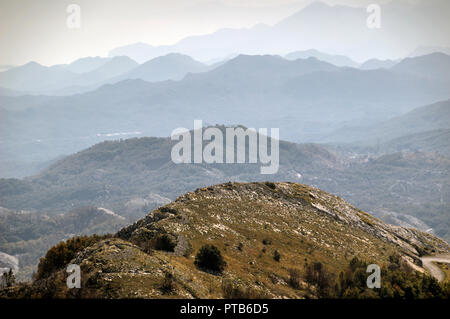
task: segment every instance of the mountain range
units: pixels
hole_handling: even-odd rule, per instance
[[[49,67],[43,66],[35,62],[28,63],[22,66],[16,67],[0,73],[0,86],[9,89],[20,91],[26,93],[42,94],[46,92],[49,96],[56,93],[60,90],[65,90],[65,94],[74,92],[69,90],[74,87],[84,86],[88,86],[101,83],[108,79],[119,75],[130,70],[139,64],[127,57],[122,57],[115,57],[104,61],[100,58],[101,63],[97,62],[91,71],[85,66],[89,71],[85,72],[77,72],[78,69],[83,71],[83,63],[87,64],[89,63],[78,60],[67,66],[59,65]]]
[[[35,62],[31,62],[19,67],[13,67],[0,73],[0,95],[7,96],[12,96],[28,94],[39,95],[71,95],[94,90],[105,84],[112,84],[129,79],[139,79],[150,82],[156,82],[170,80],[180,80],[189,73],[206,72],[224,64],[238,55],[232,54],[225,58],[216,60],[209,66],[193,59],[189,56],[177,53],[168,53],[168,54],[154,58],[139,64],[126,56],[117,56],[112,58],[92,57],[81,58],[67,65],[57,65],[49,67],[43,66]],[[444,73],[438,67],[449,68],[440,64],[443,58],[444,53],[433,53],[421,58],[427,60],[421,63],[419,57],[409,58],[403,60],[387,60],[371,59],[361,64],[355,62],[343,55],[333,55],[312,49],[292,52],[284,56],[287,60],[291,60],[314,58],[341,67],[360,68],[364,70],[386,69],[393,68],[396,64],[400,64],[395,70],[408,73],[410,68],[415,75],[427,74],[422,71],[434,72],[431,77]],[[428,68],[434,55],[435,61],[434,70]],[[426,68],[420,70],[420,66]],[[414,63],[418,63],[417,67]]]
[[[0,73],[0,86],[5,92],[1,95],[19,95],[11,93],[15,91],[21,92],[21,95],[27,94],[40,95],[71,95],[91,91],[109,83],[115,83],[129,79],[139,79],[151,82],[156,82],[170,80],[179,80],[189,73],[195,73],[210,70],[212,67],[203,64],[185,55],[172,53],[153,59],[142,64],[138,63],[126,56],[118,56],[111,58],[81,58],[68,65],[58,65],[49,67],[43,66],[35,62],[31,62],[22,66],[16,67]]]
[[[417,47],[421,56],[431,53],[428,43],[440,44],[440,48],[450,47],[450,42],[441,30],[448,30],[450,26],[446,14],[450,9],[448,0],[421,0],[413,3],[406,1],[393,1],[380,5],[382,14],[380,29],[368,29],[366,20],[369,16],[366,7],[353,7],[341,5],[332,6],[316,1],[272,25],[259,24],[250,28],[232,29],[222,29],[210,34],[187,37],[172,45],[155,46],[143,43],[138,43],[116,48],[110,51],[110,56],[126,55],[141,63],[153,58],[173,52],[186,54],[200,61],[208,61],[237,53],[246,54],[274,54],[285,55],[290,52],[314,48],[320,51],[346,56],[358,62],[376,57],[384,59],[396,59],[402,56],[409,56]]]
[[[226,28],[204,35],[184,29],[194,35],[164,46],[139,42],[112,49],[107,56],[85,56],[67,64],[43,65],[33,61],[20,66],[0,65],[0,276],[0,298],[280,298],[450,298],[450,218],[450,42],[444,31],[450,29],[448,0],[381,1],[380,5],[381,24],[373,29],[368,23],[369,9],[361,5],[329,5],[315,0],[304,3],[273,5],[272,24],[252,24],[257,12],[268,14],[271,7],[260,4],[243,28]],[[250,15],[251,9],[215,2],[187,7],[190,19],[196,15],[211,31],[227,11]],[[81,289],[68,289],[66,266],[80,265],[82,274]],[[370,289],[366,269],[375,266],[381,267],[382,289]],[[183,153],[189,162],[177,163],[174,157],[179,140],[170,135],[185,131]],[[255,139],[229,136],[230,130],[256,130]],[[214,156],[227,160],[211,163],[204,154],[212,151],[212,136],[204,136],[214,130]],[[280,135],[264,147],[265,131]],[[235,16],[229,27],[246,19]],[[277,167],[268,176],[262,167]],[[255,140],[256,162],[250,160]],[[262,159],[265,152],[270,159],[270,165]],[[244,163],[237,154],[244,150]],[[166,18],[182,13],[174,10]],[[199,162],[197,150],[203,153]]]
[[[156,79],[152,70],[164,77],[179,78],[183,72],[188,72],[182,80],[149,83],[140,79],[121,81],[117,83],[104,85],[94,91],[68,96],[3,96],[0,102],[2,143],[3,153],[0,161],[3,171],[9,171],[11,176],[26,164],[40,165],[59,156],[77,151],[103,140],[105,136],[167,136],[177,127],[191,128],[194,119],[201,119],[206,123],[243,124],[255,127],[279,127],[283,139],[301,142],[323,142],[337,130],[360,125],[367,127],[405,113],[417,107],[449,98],[447,68],[450,57],[441,53],[409,59],[390,69],[364,70],[337,66],[312,58],[289,61],[278,56],[255,56],[241,55],[209,69],[185,56],[171,55],[150,61],[130,71],[138,76]],[[178,75],[170,71],[175,59],[186,67],[177,64]],[[426,79],[418,74],[423,69],[431,70]],[[160,67],[164,60],[168,63],[165,74]],[[406,73],[404,65],[411,65],[410,70]]]

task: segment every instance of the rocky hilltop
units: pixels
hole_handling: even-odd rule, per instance
[[[417,230],[388,225],[349,204],[342,199],[313,187],[294,183],[230,183],[195,190],[179,197],[174,201],[151,212],[144,218],[120,230],[115,236],[98,238],[80,249],[69,262],[80,265],[82,276],[82,289],[67,289],[65,263],[44,274],[39,273],[32,284],[4,291],[3,295],[70,297],[133,298],[201,298],[246,297],[293,298],[318,296],[317,290],[305,279],[304,272],[310,264],[319,264],[332,275],[345,270],[350,261],[355,258],[379,265],[383,269],[392,263],[392,256],[398,256],[397,264],[409,271],[425,272],[420,263],[420,256],[450,252],[450,246],[445,242],[429,234]],[[223,257],[226,264],[223,272],[209,271],[196,266],[196,255],[204,245],[215,245]]]

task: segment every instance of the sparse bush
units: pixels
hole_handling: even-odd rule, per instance
[[[15,276],[12,270],[12,268],[9,268],[11,269],[7,272],[4,272],[1,277],[0,280],[0,288],[7,287],[11,287],[15,285]]]
[[[243,287],[239,285],[234,285],[231,280],[222,280],[222,291],[224,299],[264,299],[269,298],[265,292],[254,289],[250,287]]]
[[[165,293],[169,293],[173,292],[175,288],[174,277],[170,272],[166,272],[161,286],[161,290]]]
[[[273,255],[273,259],[278,262],[279,262],[281,258],[281,254],[277,251],[279,250],[275,250]]]
[[[222,255],[218,248],[213,245],[204,245],[197,254],[195,258],[195,264],[198,268],[212,271],[222,273],[226,266],[226,263],[222,256]]]
[[[154,254],[154,246],[152,242],[150,241],[146,241],[148,242],[143,243],[140,245],[143,250],[146,254],[150,255],[150,256]]]
[[[266,182],[265,185],[269,187],[269,188],[273,190],[277,188],[276,187],[275,183],[271,182]]]
[[[297,269],[291,268],[293,269],[289,269],[289,284],[292,288],[297,289],[301,288],[300,287],[300,273],[298,269]]]
[[[164,251],[173,252],[176,246],[176,244],[174,240],[167,234],[162,234],[157,236],[152,239],[152,246],[153,246],[155,250],[160,250]]]
[[[49,249],[44,257],[40,259],[36,276],[36,279],[41,279],[46,278],[53,272],[63,268],[65,266],[75,257],[77,253],[89,246],[105,238],[110,237],[110,235],[98,236],[97,234],[92,236],[86,236],[74,237],[67,240],[59,243],[55,246]]]
[[[332,296],[333,292],[331,288],[334,288],[334,275],[326,270],[323,264],[319,262],[314,262],[316,263],[306,265],[306,269],[305,280],[310,284],[317,286],[320,297],[328,298]]]
[[[400,260],[400,256],[397,254],[393,254],[389,256],[389,261],[390,263],[394,263],[398,264]]]
[[[167,207],[163,207],[159,208],[160,211],[164,213],[170,213],[176,215],[178,214],[178,211],[175,209]]]

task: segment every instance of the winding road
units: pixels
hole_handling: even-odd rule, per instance
[[[447,255],[442,255],[430,256],[422,257],[421,260],[423,264],[423,267],[428,270],[430,274],[434,277],[440,282],[441,282],[445,279],[445,275],[443,271],[436,265],[435,266],[434,262],[439,262],[446,263],[450,264],[450,254],[445,254]]]

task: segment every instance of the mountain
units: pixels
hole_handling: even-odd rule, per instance
[[[125,218],[103,208],[89,207],[80,207],[65,214],[47,214],[39,212],[21,211],[17,211],[0,208],[0,251],[18,259],[18,264],[16,268],[16,277],[21,281],[30,279],[32,274],[36,269],[39,260],[49,248],[61,241],[74,236],[110,233],[116,231],[129,223]]]
[[[6,88],[34,94],[53,94],[60,95],[63,93],[78,93],[94,89],[89,86],[96,85],[97,87],[107,80],[117,76],[130,70],[139,64],[127,57],[123,56],[109,59],[94,60],[94,63],[88,58],[75,61],[73,65],[45,67],[34,62],[31,62],[23,66],[13,68],[4,72],[0,72],[0,85]],[[77,72],[98,65],[98,67],[88,72],[82,73]],[[70,71],[74,68],[75,72]]]
[[[89,72],[81,74],[77,80],[76,84],[81,85],[100,84],[105,81],[118,76],[122,74],[126,73],[135,68],[139,65],[138,63],[126,56],[117,56],[110,59],[97,68]]]
[[[31,284],[0,291],[1,297],[92,298],[329,298],[339,298],[346,295],[359,296],[363,293],[368,298],[396,296],[392,287],[400,293],[407,289],[407,280],[423,288],[423,298],[432,292],[425,283],[429,279],[417,273],[427,271],[422,268],[421,256],[432,253],[449,253],[450,246],[437,238],[417,230],[387,225],[357,209],[338,197],[309,186],[292,183],[230,183],[201,188],[178,197],[174,202],[154,210],[144,218],[107,238],[86,238],[70,240],[51,249],[41,261],[35,281]],[[390,271],[383,278],[383,289],[375,291],[367,289],[366,282],[359,284],[349,278],[346,285],[340,286],[334,282],[344,282],[344,273],[353,274],[358,269],[365,274],[368,263],[375,263],[384,269],[389,267]],[[70,290],[66,284],[66,266],[69,262],[81,266],[82,289]],[[308,269],[319,272],[320,282],[308,275]],[[420,298],[418,290],[414,296]]]
[[[391,69],[396,72],[400,72],[412,74],[423,77],[431,79],[437,79],[442,81],[448,84],[450,83],[450,55],[442,53],[433,53],[428,55],[410,58],[406,58],[397,64]]]
[[[412,153],[416,152],[437,153],[446,156],[450,155],[450,129],[438,129],[436,130],[426,131],[404,135],[390,139],[386,137],[383,139],[374,139],[350,143],[337,143],[339,150],[345,152],[363,154],[372,154],[377,156],[394,153]]]
[[[222,84],[234,89],[246,89],[241,87],[242,82],[247,82],[248,89],[253,89],[251,87],[263,85],[265,81],[276,87],[280,86],[285,81],[291,80],[299,76],[306,75],[321,71],[325,72],[339,69],[330,63],[320,61],[316,58],[300,59],[292,61],[286,60],[279,56],[267,55],[239,55],[207,73],[202,74],[198,76],[190,76],[186,80],[199,81],[211,81]]]
[[[19,96],[24,95],[23,93],[18,91],[4,88],[0,87],[0,96]]]
[[[109,53],[109,57],[120,56],[128,56],[139,63],[143,63],[160,56],[165,55],[170,53],[170,48],[167,48],[164,46],[157,48],[145,43],[140,42],[136,43],[127,45],[113,49]],[[156,52],[153,51],[156,50]]]
[[[367,70],[371,70],[383,68],[386,69],[392,68],[393,66],[399,62],[400,61],[390,60],[384,60],[374,59],[370,59],[360,65],[360,69]]]
[[[126,56],[117,56],[112,58],[107,59],[97,68],[89,72],[79,74],[75,80],[61,84],[55,88],[41,93],[54,96],[64,96],[85,93],[96,89],[107,83],[114,83],[120,80],[116,78],[138,66],[138,63]]]
[[[76,74],[73,73],[60,66],[46,67],[35,62],[31,62],[21,66],[15,67],[3,72],[0,72],[0,86],[9,89],[20,91],[34,91],[45,90],[53,88],[61,83],[66,83],[76,79]]]
[[[341,67],[351,67],[355,68],[360,65],[347,57],[342,55],[333,55],[325,53],[312,49],[309,50],[292,52],[284,56],[286,59],[291,60],[302,59],[306,59],[312,57],[325,62]]]
[[[445,54],[450,55],[450,47],[442,47],[424,46],[418,46],[414,51],[409,54],[409,57],[414,57],[432,54],[433,53],[440,52]]]
[[[262,180],[266,177],[260,174],[260,164],[225,164],[197,165],[193,164],[179,165],[174,164],[171,159],[171,150],[175,142],[167,138],[135,138],[126,140],[104,142],[58,161],[34,176],[22,180],[12,179],[0,179],[0,201],[4,207],[19,209],[60,212],[81,206],[99,206],[108,208],[114,211],[120,211],[123,216],[141,216],[144,212],[181,194],[197,187],[232,180]],[[307,144],[299,145],[281,141],[280,146],[281,167],[275,178],[280,179],[298,180],[302,176],[309,176],[332,167],[339,167],[339,162],[333,155],[320,146]],[[218,128],[225,132],[226,127],[220,126]],[[185,176],[181,182],[180,176]]]
[[[446,186],[450,177],[450,160],[448,156],[434,152],[427,153],[423,152],[399,152],[374,156],[356,156],[355,161],[349,161],[347,169],[335,170],[328,179],[322,175],[317,175],[317,179],[313,182],[307,182],[333,193],[343,197],[354,205],[374,215],[387,211],[405,214],[416,217],[432,228],[432,232],[448,241],[450,240],[450,222],[446,213],[449,204],[447,199],[450,189]]]
[[[99,68],[112,59],[110,58],[105,58],[97,56],[98,57],[87,57],[78,59],[67,65],[64,67],[68,70],[75,73],[85,73],[93,71]]]
[[[368,127],[421,106],[449,98],[448,85],[438,79],[428,79],[410,74],[383,69],[365,71],[351,68],[340,68],[313,58],[289,61],[278,56],[258,56],[240,55],[207,72],[187,74],[182,80],[149,83],[142,80],[125,80],[118,83],[105,85],[93,91],[71,96],[61,97],[36,96],[4,97],[0,100],[0,109],[3,119],[0,129],[3,139],[3,156],[17,163],[27,161],[44,162],[61,155],[75,152],[101,141],[105,135],[148,136],[168,136],[175,127],[192,128],[193,119],[201,119],[206,123],[243,124],[255,127],[279,127],[283,139],[302,142],[326,141],[327,137],[343,127],[360,125]],[[362,137],[351,130],[350,140]]]
[[[169,54],[164,56],[158,57],[142,64],[138,63],[126,56],[116,56],[111,58],[99,68],[87,73],[81,74],[77,81],[71,85],[48,93],[52,95],[70,95],[83,93],[95,90],[106,84],[114,84],[124,80],[137,79],[151,82],[155,82],[171,80],[179,80],[189,73],[193,73],[202,72],[213,69],[217,65],[207,66],[185,55],[177,54]]]
[[[0,72],[1,72],[5,71],[14,67],[13,65],[0,65]]]
[[[140,65],[114,79],[114,81],[118,81],[128,79],[139,79],[150,82],[154,82],[170,80],[179,80],[189,73],[196,73],[208,70],[207,66],[185,55],[172,53],[167,55],[155,58]]]
[[[354,127],[347,128],[336,131],[330,136],[329,141],[340,142],[362,142],[359,144],[382,143],[390,141],[394,139],[401,138],[415,134],[448,129],[450,128],[450,100],[447,100],[417,108],[405,114],[377,124],[362,128]],[[436,151],[440,151],[437,147]]]
[[[379,151],[386,153],[403,152],[438,152],[450,156],[450,129],[442,129],[438,130],[435,130],[416,133],[399,137],[380,144],[379,147]]]
[[[222,29],[210,34],[187,37],[172,45],[156,46],[143,43],[139,43],[117,48],[110,51],[110,56],[121,55],[127,55],[141,63],[150,59],[173,52],[186,54],[200,61],[208,61],[214,59],[221,59],[233,53],[250,54],[274,54],[285,55],[292,51],[314,49],[331,54],[345,55],[355,61],[363,61],[376,57],[380,59],[390,59],[409,55],[412,50],[425,43],[431,43],[445,47],[450,46],[449,40],[440,30],[446,30],[450,28],[449,21],[446,14],[450,9],[448,1],[444,0],[420,0],[413,3],[406,1],[393,1],[381,5],[382,13],[382,24],[380,29],[371,29],[367,27],[367,19],[369,15],[366,6],[354,7],[339,5],[332,6],[316,1],[270,26],[258,24],[250,28],[232,29]]]

